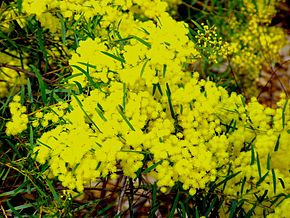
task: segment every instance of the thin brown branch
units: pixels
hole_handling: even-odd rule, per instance
[[[34,77],[35,79],[36,75],[35,74],[19,67],[3,63],[0,63],[0,68],[6,68],[14,70],[18,72],[24,73],[26,75],[30,77]],[[54,80],[52,81],[46,78],[42,77],[43,81],[44,81],[50,84],[52,84],[57,80]]]

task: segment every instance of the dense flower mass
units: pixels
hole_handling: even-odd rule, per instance
[[[14,96],[13,100],[9,105],[10,113],[12,114],[12,118],[11,121],[7,122],[6,125],[6,134],[9,135],[16,135],[27,129],[28,119],[28,117],[26,113],[25,115],[26,109],[26,107],[21,105],[20,100],[20,96]]]
[[[275,52],[282,44],[282,37],[271,34],[271,30],[258,24],[267,23],[275,7],[270,3],[265,12],[253,13],[264,5],[258,0],[257,8],[253,8],[251,1],[245,1],[245,10],[249,15],[249,25],[229,43],[225,43],[217,36],[216,29],[204,24],[192,41],[189,35],[189,26],[184,22],[174,20],[166,11],[175,7],[180,1],[109,0],[105,1],[79,0],[80,1],[23,0],[23,10],[29,14],[35,14],[40,23],[58,35],[63,19],[77,20],[81,17],[88,19],[101,16],[100,24],[96,26],[96,34],[79,41],[77,49],[70,51],[71,56],[69,63],[73,73],[62,86],[71,88],[67,99],[32,112],[28,118],[25,107],[21,105],[19,95],[15,96],[9,106],[12,118],[6,125],[7,136],[20,134],[26,129],[28,124],[40,135],[33,150],[35,160],[41,164],[47,164],[46,175],[50,178],[57,178],[66,188],[80,192],[98,178],[115,178],[120,174],[134,179],[145,170],[148,175],[153,178],[161,192],[166,193],[177,184],[182,184],[182,188],[192,196],[201,190],[209,191],[214,185],[226,180],[225,187],[216,187],[216,192],[244,201],[243,207],[245,211],[254,210],[257,217],[270,214],[269,217],[279,217],[287,208],[289,201],[271,203],[276,196],[290,193],[289,157],[290,127],[290,104],[286,96],[282,95],[276,109],[266,108],[253,97],[248,104],[242,95],[227,92],[226,89],[207,79],[201,79],[199,73],[190,71],[190,65],[194,64],[204,55],[209,57],[209,62],[215,63],[232,55],[234,65],[240,67],[241,72],[249,72],[249,68],[258,66],[262,61],[255,51],[255,46],[259,40],[263,53],[269,45]],[[5,90],[17,83],[14,74],[8,79],[5,73],[0,75],[0,97],[6,96],[1,80],[7,79]],[[262,206],[251,203],[262,198],[266,199]],[[250,67],[248,60],[253,61]],[[229,207],[225,201],[224,206]]]
[[[234,16],[236,15],[231,16],[228,22],[230,31],[235,33],[230,36],[230,42],[229,46],[230,48],[229,56],[232,57],[230,63],[239,77],[239,81],[246,89],[249,96],[257,95],[257,88],[251,84],[256,83],[260,72],[263,66],[268,66],[272,63],[280,61],[279,52],[280,49],[287,44],[286,35],[281,27],[274,26],[270,26],[270,23],[273,17],[276,13],[276,5],[281,2],[281,0],[269,1],[266,3],[262,0],[255,1],[245,0],[242,10],[243,15],[247,21],[246,24],[239,22],[241,18]]]

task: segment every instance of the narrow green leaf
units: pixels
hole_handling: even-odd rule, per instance
[[[61,25],[61,38],[64,45],[66,45],[66,31],[65,22],[63,16],[59,14],[58,17],[60,21]]]
[[[161,96],[163,96],[163,93],[161,89],[160,83],[158,82],[157,84],[153,84],[153,89],[152,93],[153,97],[156,91],[156,87],[157,88]]]
[[[42,53],[44,57],[45,61],[45,72],[49,71],[48,70],[48,65],[49,61],[48,60],[48,56],[45,46],[44,35],[43,30],[41,26],[39,26],[36,33],[38,43],[40,50]]]
[[[143,174],[146,174],[153,170],[164,161],[162,160],[159,161],[146,169],[143,171]]]
[[[32,70],[35,74],[37,78],[39,85],[40,90],[42,99],[45,105],[48,105],[48,103],[46,95],[46,86],[39,71],[35,66],[31,65],[30,66]]]
[[[34,143],[34,132],[31,124],[29,127],[29,143],[31,150],[32,150]]]
[[[83,111],[85,115],[96,128],[100,131],[100,130],[93,120],[91,118],[83,108],[83,106],[81,102],[77,96],[72,92],[72,94],[75,98],[82,111]]]
[[[244,176],[241,187],[241,195],[242,195],[244,190],[244,186],[246,182],[246,176]]]
[[[123,112],[122,106],[120,105],[118,105],[117,108],[117,110],[122,117],[123,119],[127,124],[130,128],[131,130],[135,131],[134,127],[132,125],[127,118]]]
[[[18,45],[12,40],[11,41],[10,37],[6,36],[1,30],[0,32],[0,38],[5,39],[2,41],[6,42],[5,41],[9,42],[12,46],[12,47],[16,47],[14,48],[18,49]]]
[[[285,184],[282,178],[278,178],[279,181],[283,189],[285,189]]]
[[[271,162],[271,158],[270,153],[268,153],[267,160],[267,170],[270,170]]]
[[[148,58],[144,63],[141,69],[140,76],[141,78],[143,76],[145,69],[146,66],[149,61]]]
[[[232,218],[233,218],[236,212],[236,209],[238,205],[238,201],[236,200],[234,200],[231,202],[230,211],[229,217]]]
[[[27,88],[28,96],[30,103],[33,103],[33,98],[31,86],[30,80],[31,79],[27,78]]]
[[[197,27],[200,31],[203,31],[203,27],[195,21],[191,19],[191,20]]]
[[[126,103],[127,95],[126,88],[126,84],[127,83],[123,82],[123,96],[122,101],[124,113],[126,110]]]
[[[46,177],[46,182],[54,198],[58,204],[59,205],[61,206],[62,204],[59,194],[56,192],[51,181],[47,178]]]
[[[179,199],[179,191],[177,191],[177,193],[171,209],[170,212],[169,216],[167,217],[172,218],[174,217],[174,214],[176,210]]]
[[[22,0],[17,0],[17,3],[18,13],[21,13],[22,11]]]
[[[95,82],[91,76],[90,76],[89,72],[85,70],[79,66],[75,65],[70,65],[73,67],[77,69],[83,73],[86,77],[91,85],[96,88],[99,88],[99,84]],[[87,67],[88,69],[88,66]]]
[[[168,83],[166,83],[166,89],[167,87],[166,92],[167,96],[170,110],[172,118],[175,119],[175,117],[176,119],[174,110],[171,100],[171,93]]]
[[[224,187],[227,182],[228,181],[234,177],[241,173],[241,171],[239,171],[237,172],[232,174],[228,176],[226,176],[226,178],[220,182],[213,186],[216,188],[221,185],[224,184]]]
[[[198,209],[199,208],[195,207],[195,218],[200,218],[199,211],[198,213]]]
[[[118,61],[122,63],[125,63],[125,60],[122,58],[110,53],[105,51],[102,51],[100,52]]]
[[[208,209],[204,215],[206,217],[207,217],[211,214],[212,210],[216,205],[216,204],[219,200],[217,196],[216,196],[212,202],[211,203]]]
[[[158,205],[157,198],[157,187],[156,183],[155,183],[151,185],[152,195],[152,207],[149,213],[149,218],[154,218],[156,217],[155,212],[157,211],[158,207],[159,203]]]
[[[281,134],[280,133],[276,142],[274,150],[275,152],[278,151],[279,147]]]
[[[78,62],[78,63],[87,67],[88,69],[88,67],[91,68],[96,69],[98,68],[94,65],[87,63],[82,62]]]
[[[82,94],[83,92],[83,88],[79,82],[75,81],[72,81],[75,83],[79,90],[79,94]]]
[[[285,124],[285,113],[289,99],[287,99],[284,105],[282,112],[282,126],[284,130]]]
[[[259,157],[258,152],[256,152],[257,164],[258,173],[260,178],[261,178],[262,173],[261,172],[261,167]]]
[[[149,48],[151,48],[151,44],[147,42],[141,38],[137,36],[133,35],[130,35],[130,37],[131,37],[142,43],[144,45]]]
[[[164,78],[166,74],[167,66],[166,64],[163,64],[163,78]]]
[[[254,146],[252,143],[251,148],[251,160],[250,165],[253,165],[255,161],[255,155]]]
[[[276,177],[274,169],[272,169],[272,174],[273,184],[274,194],[276,194]]]
[[[97,107],[95,109],[98,114],[102,120],[103,119],[105,121],[107,121],[107,119],[106,119],[102,110],[98,105],[100,104],[97,104]]]
[[[261,197],[260,196],[258,202],[261,203],[263,202],[268,193],[268,189],[267,191],[266,189]]]
[[[7,204],[10,209],[14,214],[14,216],[16,216],[20,218],[22,217],[18,212],[14,206],[9,202],[11,201],[7,201]]]
[[[269,170],[264,176],[260,178],[256,184],[256,187],[258,187],[265,179],[268,175],[269,174]]]

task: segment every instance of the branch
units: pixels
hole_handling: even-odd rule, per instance
[[[3,63],[0,63],[0,68],[3,68],[1,67],[11,69],[16,71],[19,72],[23,73],[29,76],[29,77],[33,77],[36,78],[36,75],[35,74],[28,71],[19,67]],[[55,80],[52,81],[43,77],[42,76],[43,81],[47,82],[47,83],[51,84],[55,82]]]

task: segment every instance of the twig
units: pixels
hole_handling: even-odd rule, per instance
[[[119,197],[117,209],[117,215],[120,215],[121,213],[121,209],[122,203],[126,188],[126,183],[127,177],[124,177],[123,185],[122,186],[122,190]]]
[[[24,69],[20,68],[16,66],[11,65],[2,63],[0,63],[0,69],[1,67],[10,69],[14,70],[18,72],[21,72],[29,76],[30,77],[36,77],[36,75]],[[50,84],[54,83],[54,82],[58,80],[54,80],[52,81],[43,77],[42,76],[43,81],[44,81]]]
[[[1,209],[5,218],[9,218],[8,217],[6,213],[5,210],[2,205],[1,203],[0,205]]]

